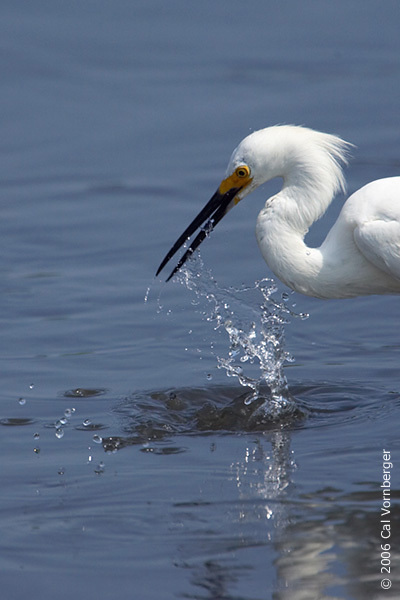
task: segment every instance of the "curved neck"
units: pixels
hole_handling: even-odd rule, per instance
[[[283,186],[281,192],[274,196],[276,215],[298,232],[304,237],[311,225],[323,215],[331,203],[337,190],[337,183],[328,178],[325,179],[321,177],[320,170],[316,171],[309,169],[305,169],[303,165],[297,165],[297,168],[292,165],[289,172],[283,174]]]
[[[307,295],[317,295],[314,285],[317,281],[323,265],[323,256],[320,249],[309,248],[304,241],[304,236],[307,230],[307,224],[298,222],[294,228],[287,220],[279,218],[276,213],[279,212],[279,198],[276,197],[267,202],[266,206],[259,214],[256,227],[256,238],[262,254],[269,267],[288,287]],[[272,209],[271,200],[276,206]]]

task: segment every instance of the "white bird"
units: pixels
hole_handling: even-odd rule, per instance
[[[336,222],[319,248],[308,247],[304,239],[311,225],[323,215],[339,189],[345,189],[342,167],[347,161],[347,150],[352,145],[336,136],[301,127],[287,125],[270,127],[255,132],[243,139],[231,156],[225,176],[216,193],[180,237],[165,257],[157,272],[157,276],[172,257],[197,229],[201,229],[172,272],[168,280],[178,271],[208,234],[230,209],[259,186],[276,177],[282,177],[283,185],[281,191],[267,200],[257,219],[256,238],[265,261],[276,276],[293,290],[319,298],[348,298],[360,295],[400,293],[400,176],[372,181],[350,196],[345,203]]]

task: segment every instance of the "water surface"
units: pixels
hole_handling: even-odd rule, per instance
[[[165,252],[216,189],[234,146],[252,130],[277,123],[302,124],[340,135],[356,145],[347,175],[349,193],[372,179],[399,174],[400,43],[398,33],[399,3],[356,2],[250,3],[124,2],[5,2],[0,10],[2,92],[0,99],[1,278],[1,392],[0,433],[3,444],[0,559],[3,595],[8,599],[119,596],[139,598],[326,599],[398,598],[399,594],[399,380],[398,297],[375,297],[326,302],[289,294],[287,302],[295,313],[309,313],[309,319],[291,317],[283,324],[284,348],[295,360],[284,365],[289,392],[299,410],[289,416],[260,425],[249,417],[256,406],[244,404],[246,389],[221,366],[219,359],[229,357],[231,342],[225,327],[218,328],[194,292],[177,282],[154,281],[153,274]],[[255,220],[265,198],[279,188],[274,181],[235,208],[202,247],[201,259],[221,288],[238,290],[270,276],[253,238]],[[383,448],[391,452],[391,590],[382,590],[380,566]],[[344,197],[340,197],[309,235],[310,244],[319,244],[338,213]],[[277,302],[289,291],[278,283]]]

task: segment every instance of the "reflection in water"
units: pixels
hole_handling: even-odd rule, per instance
[[[400,577],[397,572],[391,575],[392,589],[382,591],[379,558],[380,539],[377,530],[378,517],[374,501],[376,494],[370,489],[347,495],[341,490],[323,486],[311,494],[296,494],[296,488],[292,481],[292,474],[297,468],[290,446],[290,431],[275,431],[257,440],[254,445],[247,447],[243,461],[231,464],[232,475],[236,482],[240,500],[239,508],[232,518],[232,526],[239,525],[238,539],[243,535],[243,542],[231,543],[222,549],[211,540],[208,549],[210,558],[198,565],[194,561],[192,583],[207,593],[193,594],[191,598],[201,599],[272,598],[276,600],[333,600],[398,599]],[[248,545],[256,546],[258,555],[265,556],[265,571],[268,572],[271,548],[275,551],[273,582],[266,580],[266,588],[252,595],[251,572],[261,569],[257,563],[250,564],[245,555]],[[392,564],[400,565],[400,554],[395,548],[392,554]],[[396,526],[400,525],[400,515],[398,510],[391,513]],[[236,561],[228,560],[233,547]],[[242,596],[237,590],[247,590]],[[263,547],[270,547],[264,554]]]
[[[357,484],[355,491],[347,484],[330,484],[329,470],[323,480],[303,481],[301,460],[297,460],[291,447],[292,437],[326,430],[328,439],[331,431],[375,420],[382,409],[381,403],[376,403],[377,391],[366,387],[347,386],[345,399],[343,384],[297,385],[292,391],[297,399],[297,411],[284,419],[258,420],[258,400],[246,405],[235,387],[213,386],[201,389],[187,389],[138,393],[120,402],[113,410],[125,434],[102,439],[105,451],[112,451],[136,444],[142,452],[169,455],[185,453],[191,445],[187,436],[208,438],[212,434],[210,447],[219,471],[205,473],[209,488],[204,497],[174,504],[172,514],[178,529],[176,566],[187,571],[193,587],[190,594],[181,597],[204,599],[246,599],[271,598],[275,600],[352,599],[397,598],[399,579],[397,572],[393,577],[393,589],[380,596],[378,511],[376,481]],[[239,445],[242,455],[232,460],[224,445],[239,439],[244,442]],[[392,527],[397,531],[400,524],[400,514],[395,505],[400,494],[393,490]],[[227,481],[231,482],[229,494],[219,497]],[[399,564],[399,556],[393,548],[393,565]],[[265,578],[265,590],[260,588],[260,575]],[[388,393],[388,403],[399,397]],[[317,451],[310,447],[310,455]],[[193,484],[189,477],[188,486]]]
[[[238,493],[236,498],[220,507],[217,500],[209,510],[208,528],[200,534],[195,530],[181,548],[183,558],[177,566],[191,570],[191,582],[196,589],[188,597],[200,600],[271,598],[274,590],[286,587],[287,581],[283,581],[279,566],[281,548],[278,537],[290,524],[289,502],[292,474],[296,467],[290,445],[290,433],[277,429],[264,435],[260,435],[247,445],[243,460],[232,462],[229,471]],[[213,512],[218,514],[225,533],[221,536],[213,519]],[[200,516],[193,514],[190,518],[195,522]],[[271,557],[275,554],[277,558],[274,566]],[[260,588],[260,578],[265,587]],[[226,518],[221,517],[226,511]]]
[[[290,483],[290,474],[295,465],[290,449],[290,434],[286,431],[276,431],[269,434],[269,442],[271,447],[269,451],[265,449],[265,442],[261,439],[256,440],[255,445],[251,448],[247,447],[243,462],[231,464],[239,493],[239,497],[246,498],[255,496],[265,501],[259,505],[262,509],[258,517],[274,518],[275,522],[279,518],[280,512],[277,507],[277,502]]]

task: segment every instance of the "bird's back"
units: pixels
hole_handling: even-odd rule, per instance
[[[359,294],[387,294],[400,293],[400,176],[373,181],[350,196],[343,207],[337,221],[329,233],[321,249],[325,257],[329,256],[335,261],[341,261],[343,269],[352,274],[353,284]]]
[[[343,209],[349,217],[359,224],[369,221],[380,219],[385,220],[392,220],[400,222],[400,177],[394,177],[381,179],[370,182],[352,194],[346,202]]]

